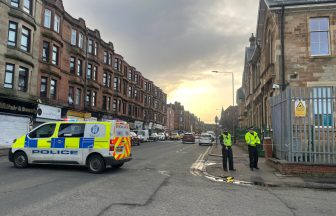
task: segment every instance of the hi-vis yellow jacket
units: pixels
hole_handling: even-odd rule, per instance
[[[226,135],[223,133],[221,136],[223,143],[225,146],[230,147],[232,146],[231,134],[229,133]]]
[[[249,132],[247,132],[245,136],[245,140],[247,144],[247,145],[255,147],[256,145],[260,145],[260,140],[258,136],[257,132],[253,131],[253,134]]]

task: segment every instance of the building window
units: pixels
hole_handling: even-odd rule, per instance
[[[103,84],[106,88],[107,84],[107,74],[108,73],[104,72],[103,77]]]
[[[94,66],[93,69],[93,80],[97,80],[97,70],[98,70],[97,66]]]
[[[32,1],[30,0],[24,0],[23,9],[23,11],[31,15],[32,13]]]
[[[54,31],[58,33],[60,32],[60,16],[59,16],[55,14],[54,21]]]
[[[76,61],[75,57],[70,57],[70,73],[75,74],[75,61]]]
[[[110,88],[111,86],[111,75],[109,72],[107,75],[107,87]]]
[[[19,0],[11,0],[11,6],[18,8],[19,6]]]
[[[310,35],[311,55],[314,56],[324,55],[328,55],[330,54],[330,50],[329,29],[329,18],[311,18],[310,21]]]
[[[119,78],[115,77],[114,80],[114,91],[118,91],[118,85],[119,81],[118,83]]]
[[[73,29],[71,31],[71,45],[77,45],[77,31]]]
[[[112,110],[113,112],[117,112],[117,101],[115,98],[113,101]]]
[[[110,107],[111,103],[111,97],[107,97],[107,109],[109,112],[111,105]]]
[[[23,67],[19,67],[19,73],[18,90],[21,91],[25,92],[27,91],[28,77],[28,68]]]
[[[10,46],[16,47],[14,46],[16,46],[17,36],[17,26],[18,24],[14,22],[10,21],[9,23],[8,36],[8,40],[7,44]]]
[[[98,50],[98,44],[96,41],[94,44],[94,54],[96,57]]]
[[[73,104],[74,100],[74,87],[70,86],[69,88],[68,101],[69,104]]]
[[[107,106],[106,101],[107,103],[107,97],[105,96],[103,96],[103,102],[102,106],[103,110],[107,110]]]
[[[48,78],[46,77],[41,77],[41,81],[40,92],[40,96],[43,97],[47,97],[47,88]]]
[[[138,100],[138,92],[135,88],[134,92],[134,96],[135,100]]]
[[[93,48],[93,41],[94,40],[90,39],[88,41],[88,53],[92,54]]]
[[[87,75],[87,79],[92,79],[92,64],[88,64]]]
[[[122,104],[123,108],[123,114],[126,114],[126,103],[124,103]]]
[[[47,9],[45,9],[44,14],[44,27],[49,28],[51,27],[51,10]]]
[[[53,47],[52,56],[52,64],[57,65],[59,64],[59,47],[58,47],[54,45]]]
[[[113,54],[109,53],[109,63],[107,64],[112,65],[112,55]]]
[[[82,76],[82,60],[78,59],[77,64],[77,76]]]
[[[79,88],[77,88],[76,92],[75,103],[76,105],[80,105],[81,97],[81,89]]]
[[[42,61],[47,62],[49,62],[49,57],[50,47],[50,43],[46,41],[43,41],[43,45],[42,56]]]
[[[31,33],[30,29],[27,28],[23,26],[22,27],[21,44],[21,49],[24,51],[29,52],[30,50],[30,43]]]
[[[94,90],[92,93],[92,106],[95,107],[96,105],[96,98],[97,94]]]
[[[130,69],[128,72],[128,79],[131,80],[132,80],[132,71]]]
[[[87,90],[86,98],[86,102],[90,107],[91,103],[91,90]]]
[[[104,51],[104,59],[103,60],[105,64],[108,64],[108,52],[106,51]]]
[[[6,64],[5,78],[4,87],[7,88],[13,88],[14,76],[15,65],[13,64]]]
[[[50,86],[50,96],[52,99],[56,99],[57,84],[57,81],[55,79],[51,79]]]
[[[128,108],[128,115],[131,116],[132,116],[132,107],[129,103]]]
[[[128,91],[128,97],[131,98],[132,98],[132,88],[133,87],[129,86]]]
[[[79,33],[79,39],[78,46],[83,49],[84,41],[84,35],[81,33]]]

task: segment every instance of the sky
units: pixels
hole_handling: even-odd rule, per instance
[[[83,18],[89,28],[99,30],[104,41],[113,43],[116,53],[121,54],[128,63],[133,66],[147,78],[151,80],[167,94],[168,103],[178,101],[184,105],[185,109],[193,113],[207,123],[213,123],[216,115],[220,116],[221,107],[225,109],[232,104],[232,79],[230,74],[217,74],[210,71],[233,72],[234,78],[235,92],[241,85],[245,47],[249,45],[249,36],[256,31],[256,26],[259,0],[94,0],[63,0],[65,10],[75,18]]]

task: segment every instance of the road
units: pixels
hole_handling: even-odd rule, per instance
[[[256,186],[243,186],[214,182],[192,173],[191,168],[207,149],[208,147],[189,144],[182,144],[178,142],[166,141],[168,142],[145,143],[140,146],[133,147],[134,159],[119,170],[108,169],[104,174],[96,175],[88,173],[86,168],[80,167],[54,166],[33,166],[27,169],[21,170],[13,168],[12,164],[8,162],[6,157],[0,157],[0,215],[27,215],[31,216],[48,215],[86,215],[90,216],[111,215],[141,215],[145,216],[154,215],[239,215],[256,215],[260,216],[267,215],[300,215],[304,216],[315,215],[336,215],[336,192],[306,189],[284,188],[267,188]]]

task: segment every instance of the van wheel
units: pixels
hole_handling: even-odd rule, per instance
[[[113,165],[112,164],[112,168],[117,169],[123,166],[124,163],[119,164]]]
[[[100,173],[104,171],[106,167],[104,159],[101,156],[97,155],[93,155],[89,157],[87,162],[87,166],[90,172],[95,174]]]
[[[19,168],[26,168],[28,165],[28,159],[25,153],[21,151],[14,153],[13,159],[14,167]]]

